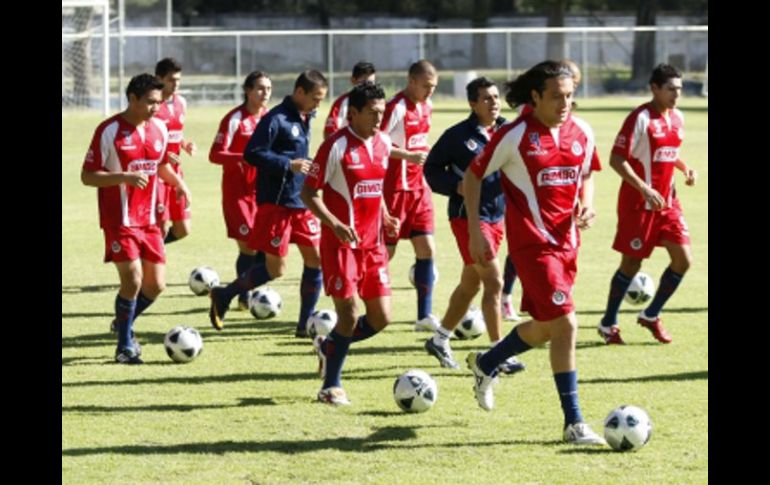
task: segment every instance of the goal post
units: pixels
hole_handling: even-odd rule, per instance
[[[62,110],[73,109],[101,109],[103,115],[107,116],[110,111],[110,95],[109,0],[62,0]]]

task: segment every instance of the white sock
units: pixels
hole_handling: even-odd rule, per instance
[[[451,336],[451,331],[446,329],[440,325],[436,330],[433,337],[432,336],[433,343],[439,346],[444,347],[448,347],[448,343]]]

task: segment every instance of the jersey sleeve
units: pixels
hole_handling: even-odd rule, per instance
[[[236,133],[241,120],[237,113],[225,115],[220,124],[219,128],[210,149],[209,156],[209,162],[216,164],[223,165],[231,163],[236,163],[243,160],[243,155],[229,151],[229,148],[232,143],[235,132]]]
[[[426,160],[423,170],[426,180],[433,191],[448,196],[453,195],[456,191],[457,185],[462,179],[450,169],[451,163],[451,145],[453,134],[449,131],[445,131],[431,149]]]
[[[470,164],[469,168],[478,178],[482,179],[498,170],[508,163],[514,160],[515,151],[518,150],[518,143],[526,127],[526,123],[522,122],[514,125],[508,125],[504,128],[497,131],[481,153]]]
[[[305,185],[317,190],[323,188],[339,168],[342,156],[340,149],[339,137],[334,137],[324,141],[315,156],[313,162],[304,182]]]
[[[324,126],[324,137],[327,138],[339,129],[339,125],[338,118],[340,110],[340,106],[339,99],[333,103],[330,109],[329,113]]]
[[[631,157],[632,149],[641,134],[641,124],[637,122],[639,120],[638,111],[635,111],[628,115],[615,139],[611,153],[619,156],[626,160],[627,160]]]
[[[82,168],[87,171],[92,172],[104,170],[106,161],[109,155],[110,135],[111,131],[108,126],[101,125],[97,129],[94,134],[86,154]]]

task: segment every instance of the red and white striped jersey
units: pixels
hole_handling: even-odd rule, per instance
[[[348,116],[349,92],[347,92],[336,99],[332,105],[324,127],[324,137],[327,138],[340,129],[348,125],[347,114]]]
[[[359,239],[358,243],[341,243],[330,228],[324,225],[322,229],[321,247],[334,247],[349,246],[355,248],[371,248],[383,245],[382,207],[383,187],[391,146],[391,141],[388,136],[379,131],[366,141],[359,137],[349,128],[337,131],[334,135],[323,142],[316,155],[310,171],[305,180],[305,184],[316,189],[323,189],[322,200],[329,210],[343,223],[355,229]]]
[[[246,146],[259,121],[269,111],[265,106],[257,113],[252,115],[243,104],[228,112],[221,121],[216,135],[209,152],[209,160],[213,163],[223,165],[223,194],[227,193],[232,189],[238,189],[236,193],[243,193],[242,186],[247,185],[251,191],[256,191],[256,184],[257,168],[244,161],[243,153]]]
[[[667,117],[655,110],[650,103],[645,103],[629,114],[615,140],[612,152],[628,161],[635,173],[646,183],[659,192],[670,207],[675,194],[673,188],[675,163],[679,158],[679,151],[684,135],[684,118],[682,112],[677,109],[670,110]],[[652,210],[651,206],[645,202],[641,194],[624,180],[619,191],[618,210]]]
[[[156,189],[158,165],[165,163],[165,153],[168,141],[168,133],[162,121],[152,118],[139,127],[130,124],[119,114],[104,121],[97,127],[84,161],[83,170],[94,172],[100,170],[115,173],[134,171],[145,173],[149,178],[147,186],[143,189],[125,184],[98,188],[98,196],[101,228],[115,228],[121,226],[138,227],[156,224],[156,213],[157,193]]]
[[[164,122],[168,131],[168,151],[175,154],[180,154],[181,144],[183,140],[183,133],[187,104],[185,98],[178,94],[174,94],[169,99],[161,102],[159,111],[154,116]]]
[[[430,99],[420,103],[413,103],[402,91],[388,101],[380,129],[390,136],[393,146],[411,151],[429,151],[428,136],[431,124],[432,106]],[[424,179],[422,166],[399,159],[391,159],[389,165],[385,183],[389,191],[404,191],[421,190],[427,186]]]
[[[583,176],[590,174],[595,150],[594,133],[587,123],[578,117],[570,116],[559,128],[549,128],[540,123],[532,114],[527,114],[500,128],[481,154],[471,163],[470,168],[480,179],[497,170],[501,170],[503,190],[506,196],[506,222],[509,250],[513,251],[532,245],[548,244],[565,249],[578,248],[579,236],[575,223],[575,216]]]

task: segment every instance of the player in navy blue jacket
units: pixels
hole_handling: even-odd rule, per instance
[[[465,171],[472,161],[483,149],[494,133],[506,120],[499,116],[501,106],[498,89],[493,81],[484,76],[470,82],[466,87],[468,100],[472,111],[467,119],[447,129],[432,148],[424,166],[424,175],[432,190],[449,197],[448,212],[449,220],[465,265],[458,285],[452,294],[441,325],[425,343],[426,351],[438,359],[442,367],[455,368],[460,367],[453,359],[449,343],[450,336],[468,310],[472,300],[483,283],[482,311],[492,346],[500,340],[502,331],[501,302],[502,281],[496,253],[504,233],[504,217],[505,204],[500,181],[500,173],[496,172],[483,179],[479,211],[483,229],[492,243],[491,264],[485,267],[475,264],[468,250],[469,237],[465,204],[462,192],[462,182]],[[501,371],[510,374],[521,370],[525,367],[513,357],[499,366]]]
[[[328,89],[327,81],[319,71],[307,70],[297,78],[292,95],[286,96],[281,104],[273,108],[259,123],[244,152],[244,160],[257,168],[257,214],[249,247],[265,254],[265,261],[257,263],[228,286],[212,289],[209,317],[214,329],[221,330],[226,312],[232,299],[239,293],[262,285],[284,274],[289,244],[296,243],[304,261],[304,268],[300,290],[301,296],[301,307],[295,334],[298,337],[306,337],[306,321],[314,309],[320,295],[322,280],[319,251],[320,235],[320,224],[300,199],[299,194],[312,163],[309,157],[310,133],[310,121]]]

